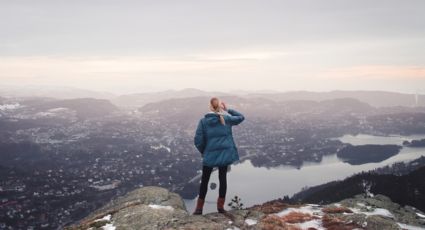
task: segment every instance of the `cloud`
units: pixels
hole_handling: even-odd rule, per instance
[[[63,77],[81,75],[85,75],[95,73],[120,73],[124,74],[163,73],[170,73],[195,71],[199,71],[217,68],[225,68],[235,63],[231,60],[225,62],[212,60],[207,61],[192,59],[152,58],[132,56],[116,57],[50,57],[38,56],[36,57],[4,57],[0,58],[0,77],[18,77],[44,75]]]
[[[294,54],[293,52],[271,51],[235,51],[231,52],[227,51],[222,51],[224,52],[207,52],[206,54],[200,55],[194,55],[193,57],[198,60],[215,61],[230,61],[257,60],[264,60],[278,58]]]
[[[13,57],[0,57],[0,77],[50,76],[60,78],[81,76],[85,76],[93,74],[102,74],[119,73],[123,75],[146,74],[155,74],[168,73],[178,75],[179,73],[196,74],[228,71],[232,72],[250,68],[258,60],[268,61],[294,54],[290,52],[255,50],[252,49],[239,51],[227,50],[211,52],[207,52],[200,54],[187,54],[179,56],[35,56]]]
[[[337,68],[332,68],[321,71],[320,73],[315,76],[325,79],[345,79],[352,78],[375,79],[379,79],[383,80],[388,79],[392,80],[403,79],[425,79],[425,67],[421,66],[410,65],[406,65],[402,66],[398,65],[361,65],[357,66]]]
[[[188,55],[180,57],[166,56],[161,57],[123,56],[116,56],[112,57],[102,56],[61,57],[57,56],[11,57],[0,57],[0,84],[7,85],[61,85],[121,93],[151,91],[168,89],[197,88],[208,90],[231,90],[235,89],[258,90],[264,89],[283,90],[310,90],[319,91],[339,89],[357,89],[403,91],[413,91],[425,83],[425,68],[420,65],[357,65],[336,68],[328,67],[314,56],[295,53],[260,50],[250,50],[248,51],[232,51],[210,52],[203,55]],[[308,62],[304,60],[311,58]]]

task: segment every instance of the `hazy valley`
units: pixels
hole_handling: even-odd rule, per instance
[[[236,95],[187,89],[187,90],[135,95],[113,96],[109,95],[107,99],[79,98],[25,97],[8,94],[0,95],[0,182],[0,229],[10,226],[54,229],[77,221],[115,197],[144,186],[161,186],[179,194],[189,200],[197,196],[197,176],[201,167],[201,157],[192,144],[196,122],[207,112],[209,95],[219,95],[232,108],[242,112],[247,120],[233,130],[242,162],[250,162],[253,167],[271,169],[287,167],[302,171],[305,166],[312,163],[320,164],[324,158],[335,155],[341,164],[362,165],[382,162],[401,153],[405,147],[401,144],[352,145],[337,139],[349,134],[354,136],[358,134],[377,136],[398,135],[402,136],[425,135],[425,109],[422,105],[424,96],[382,92],[351,92],[311,93],[305,92],[283,93],[270,93],[244,92]],[[283,191],[273,191],[282,197],[290,193]],[[280,198],[271,195],[260,200],[270,200]],[[370,152],[375,154],[372,158]]]

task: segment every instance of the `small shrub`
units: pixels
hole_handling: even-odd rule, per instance
[[[229,207],[234,210],[240,210],[244,208],[243,206],[244,206],[242,202],[241,203],[241,198],[239,198],[236,194],[228,204]]]

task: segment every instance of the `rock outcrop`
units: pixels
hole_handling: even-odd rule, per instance
[[[82,220],[78,225],[68,227],[68,229],[138,229],[213,229],[224,229],[238,227],[248,226],[265,215],[261,212],[253,210],[238,210],[229,212],[229,216],[216,213],[207,214],[202,216],[192,216],[186,209],[183,201],[179,195],[159,187],[145,187],[131,192],[124,196],[112,201]]]
[[[418,229],[425,228],[425,215],[412,207],[402,207],[384,196],[378,195],[374,197],[365,197],[361,195],[332,204],[328,205],[303,204],[295,205],[286,204],[281,200],[276,200],[242,210],[232,210],[226,214],[212,213],[200,216],[193,216],[187,211],[183,201],[179,195],[159,187],[145,187],[131,192],[124,196],[112,201],[85,218],[77,225],[71,226],[66,229],[105,229],[109,230],[132,229],[224,229],[291,229],[295,230],[302,229],[368,229],[372,230],[383,229]]]

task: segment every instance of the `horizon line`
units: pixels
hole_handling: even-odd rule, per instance
[[[2,90],[3,89],[8,88],[11,90],[20,90],[23,88],[38,88],[40,87],[46,89],[61,89],[78,90],[87,91],[95,93],[99,93],[108,94],[115,96],[120,96],[136,94],[150,94],[161,93],[169,91],[182,92],[180,91],[194,90],[201,91],[207,93],[221,93],[232,94],[232,92],[237,92],[235,94],[250,94],[255,93],[264,94],[287,93],[305,92],[306,93],[321,93],[344,92],[373,92],[390,93],[394,93],[416,95],[425,95],[425,90],[415,90],[415,92],[407,91],[384,90],[380,89],[342,89],[320,90],[308,90],[300,89],[288,90],[266,89],[260,89],[256,90],[248,89],[217,90],[208,90],[197,88],[192,87],[180,88],[171,88],[160,90],[146,91],[137,91],[125,93],[116,93],[106,90],[101,90],[79,87],[70,86],[62,85],[12,85],[0,84],[0,95]]]

